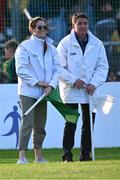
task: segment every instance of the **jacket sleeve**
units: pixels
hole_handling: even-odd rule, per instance
[[[98,57],[97,60],[96,67],[95,67],[93,75],[90,82],[89,83],[93,84],[96,88],[100,86],[101,85],[106,81],[109,67],[107,58],[105,49],[102,43],[101,44]]]
[[[27,51],[21,44],[17,49],[15,53],[15,60],[16,72],[18,76],[19,77],[27,84],[32,87],[38,82],[38,81],[33,74],[32,71],[29,70],[30,63],[29,62],[29,56]]]
[[[61,72],[61,68],[59,56],[57,50],[53,45],[52,48],[53,46],[52,50],[52,54],[53,68],[53,73],[52,78],[49,84],[51,86],[55,89],[57,87],[58,83],[58,79],[59,75]]]
[[[62,65],[61,72],[59,78],[59,80],[63,82],[64,83],[69,86],[73,86],[74,83],[77,79],[72,73],[68,71],[67,66],[68,68],[68,60],[67,62],[68,54],[68,48],[65,47],[62,43],[63,42],[60,42],[57,47],[58,53],[60,57],[61,67]]]

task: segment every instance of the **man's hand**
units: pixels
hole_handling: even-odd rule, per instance
[[[93,85],[91,84],[87,84],[89,85],[86,85],[86,90],[89,95],[92,96],[96,89],[97,88]]]
[[[44,89],[44,91],[46,95],[46,96],[50,95],[51,91],[52,93],[53,87],[52,86],[48,86],[48,87]]]
[[[83,89],[86,85],[84,81],[79,79],[77,79],[74,84],[73,86],[79,89]]]
[[[37,86],[43,87],[46,88],[50,85],[46,82],[44,81],[38,81]]]

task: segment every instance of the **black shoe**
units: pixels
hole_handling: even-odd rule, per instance
[[[90,157],[84,157],[79,159],[81,160],[79,161],[92,161],[92,158]]]
[[[64,163],[73,162],[73,160],[67,160],[67,159],[63,161]]]
[[[64,154],[62,157],[63,162],[67,161],[68,162],[72,162],[73,160],[73,156],[70,150],[69,152],[65,153]]]

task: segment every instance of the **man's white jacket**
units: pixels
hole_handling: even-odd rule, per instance
[[[49,38],[47,37],[46,41],[47,45],[47,50],[44,56],[43,50],[44,52],[43,46],[44,40],[38,38],[32,35],[31,38],[22,42],[17,49],[15,54],[16,68],[16,72],[18,75],[18,94],[26,96],[31,97],[38,99],[42,94],[44,89],[37,86],[36,83],[39,81],[45,81],[49,83],[49,85],[53,87],[55,89],[58,83],[58,78],[60,66],[60,63],[58,53],[56,49],[52,44],[53,41]]]
[[[87,85],[89,83],[94,85],[96,88],[103,84],[107,77],[108,71],[108,61],[106,55],[105,49],[102,42],[89,31],[88,32],[88,43],[83,54],[82,50],[75,36],[75,34],[73,30],[72,29],[71,33],[61,40],[61,41],[58,45],[57,49],[60,57],[62,67],[63,67],[62,71],[59,77],[60,81],[60,94],[63,101],[63,102],[68,103],[88,103],[89,101],[89,97],[85,89],[78,89],[72,86],[77,79],[79,79],[83,80]]]

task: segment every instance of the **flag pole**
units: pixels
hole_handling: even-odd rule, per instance
[[[29,21],[33,18],[31,16],[27,9],[26,7],[24,10],[24,12]]]
[[[91,150],[92,156],[92,160],[95,161],[95,154],[94,141],[93,128],[93,123],[92,112],[91,99],[90,94],[89,96],[89,110],[90,120],[90,124],[91,138]]]
[[[27,116],[37,105],[45,96],[47,94],[43,93],[43,95],[30,107],[23,115],[23,117]]]

